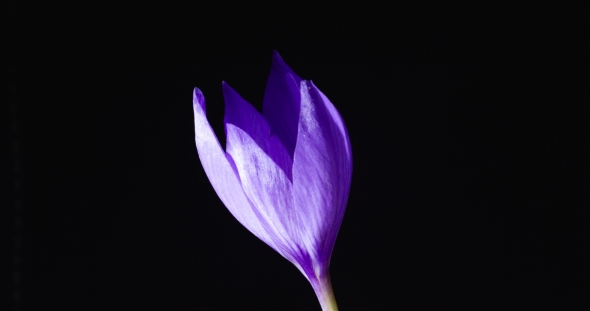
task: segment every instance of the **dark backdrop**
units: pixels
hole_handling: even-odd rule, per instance
[[[331,100],[345,119],[353,146],[354,170],[349,202],[333,255],[331,270],[335,294],[342,310],[419,310],[447,306],[464,309],[542,302],[557,289],[580,291],[590,288],[590,232],[588,136],[584,131],[588,116],[587,72],[583,69],[580,9],[568,9],[486,6],[470,7],[323,8],[294,3],[263,7],[212,9],[166,3],[126,6],[114,4],[8,4],[9,52],[3,63],[8,72],[3,109],[3,131],[11,143],[3,147],[8,190],[3,198],[6,234],[5,278],[10,284],[3,301],[19,310],[236,310],[320,310],[315,294],[303,276],[287,261],[243,228],[227,211],[212,188],[200,164],[194,144],[192,90],[197,85],[205,94],[210,121],[223,143],[223,79],[260,110],[273,49],[302,77],[313,81]]]

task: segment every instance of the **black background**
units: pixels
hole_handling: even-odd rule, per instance
[[[3,132],[10,143],[3,147],[3,175],[10,176],[3,201],[6,254],[4,261],[9,288],[3,298],[6,305],[23,310],[58,308],[62,310],[321,310],[310,285],[292,265],[242,227],[222,205],[203,171],[194,144],[192,90],[196,85],[206,94],[208,118],[224,144],[222,79],[260,110],[273,49],[303,78],[313,80],[341,112],[350,133],[354,160],[353,182],[347,209],[331,263],[333,285],[341,310],[417,310],[447,307],[466,309],[513,305],[527,306],[540,301],[584,303],[551,294],[563,289],[575,293],[590,289],[590,163],[585,129],[588,116],[587,72],[583,63],[580,8],[475,6],[471,7],[319,7],[290,2],[261,7],[210,9],[194,4],[84,4],[7,4],[8,53],[2,64],[8,72],[2,116]],[[20,162],[20,173],[14,174],[15,158]],[[14,207],[15,198],[23,202],[20,210]],[[12,192],[16,179],[22,187]],[[16,142],[18,153],[9,152]]]

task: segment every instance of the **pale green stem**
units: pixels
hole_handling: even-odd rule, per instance
[[[338,311],[338,309],[334,294],[333,292],[330,278],[329,273],[327,273],[320,279],[319,279],[317,284],[312,284],[312,285],[321,305],[323,311]]]

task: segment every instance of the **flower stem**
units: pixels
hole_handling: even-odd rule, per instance
[[[327,273],[318,280],[316,284],[312,284],[312,285],[321,305],[323,311],[338,311],[338,309],[334,294],[333,292],[330,278],[329,273]]]

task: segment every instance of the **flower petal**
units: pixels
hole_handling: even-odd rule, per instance
[[[271,129],[267,122],[257,110],[226,83],[223,81],[222,86],[226,107],[224,120],[226,127],[226,136],[228,138],[227,128],[228,124],[233,124],[245,132],[283,171],[290,180],[292,173],[292,161],[283,145],[275,135],[271,135]],[[228,149],[233,140],[227,138],[226,149]]]
[[[349,137],[341,117],[333,105],[324,94],[309,81],[301,81],[301,107],[296,148],[294,153],[293,174],[293,195],[296,209],[307,224],[304,241],[304,248],[318,251],[311,255],[315,265],[323,266],[328,264],[345,209],[350,187],[352,170],[352,157]]]
[[[270,74],[267,83],[263,101],[263,114],[270,126],[273,134],[276,134],[282,142],[291,158],[293,158],[297,136],[297,131],[299,118],[300,102],[300,95],[299,86],[301,82],[301,78],[286,64],[278,53],[274,50],[272,64]]]
[[[297,261],[297,248],[296,233],[301,224],[293,223],[298,220],[297,210],[293,209],[292,184],[281,168],[265,153],[264,149],[273,148],[272,144],[280,144],[277,138],[264,141],[265,145],[261,146],[243,130],[232,124],[226,124],[227,138],[227,153],[231,155],[235,162],[240,178],[244,192],[259,214],[262,221],[269,230],[272,240],[269,245],[282,255],[292,262]]]
[[[235,169],[232,168],[233,160],[223,150],[217,138],[206,117],[204,96],[198,88],[194,88],[193,101],[195,128],[195,140],[200,160],[207,175],[214,189],[224,204],[235,218],[250,231],[259,238],[265,242],[270,241],[270,237],[260,221],[247,197],[245,195]]]

